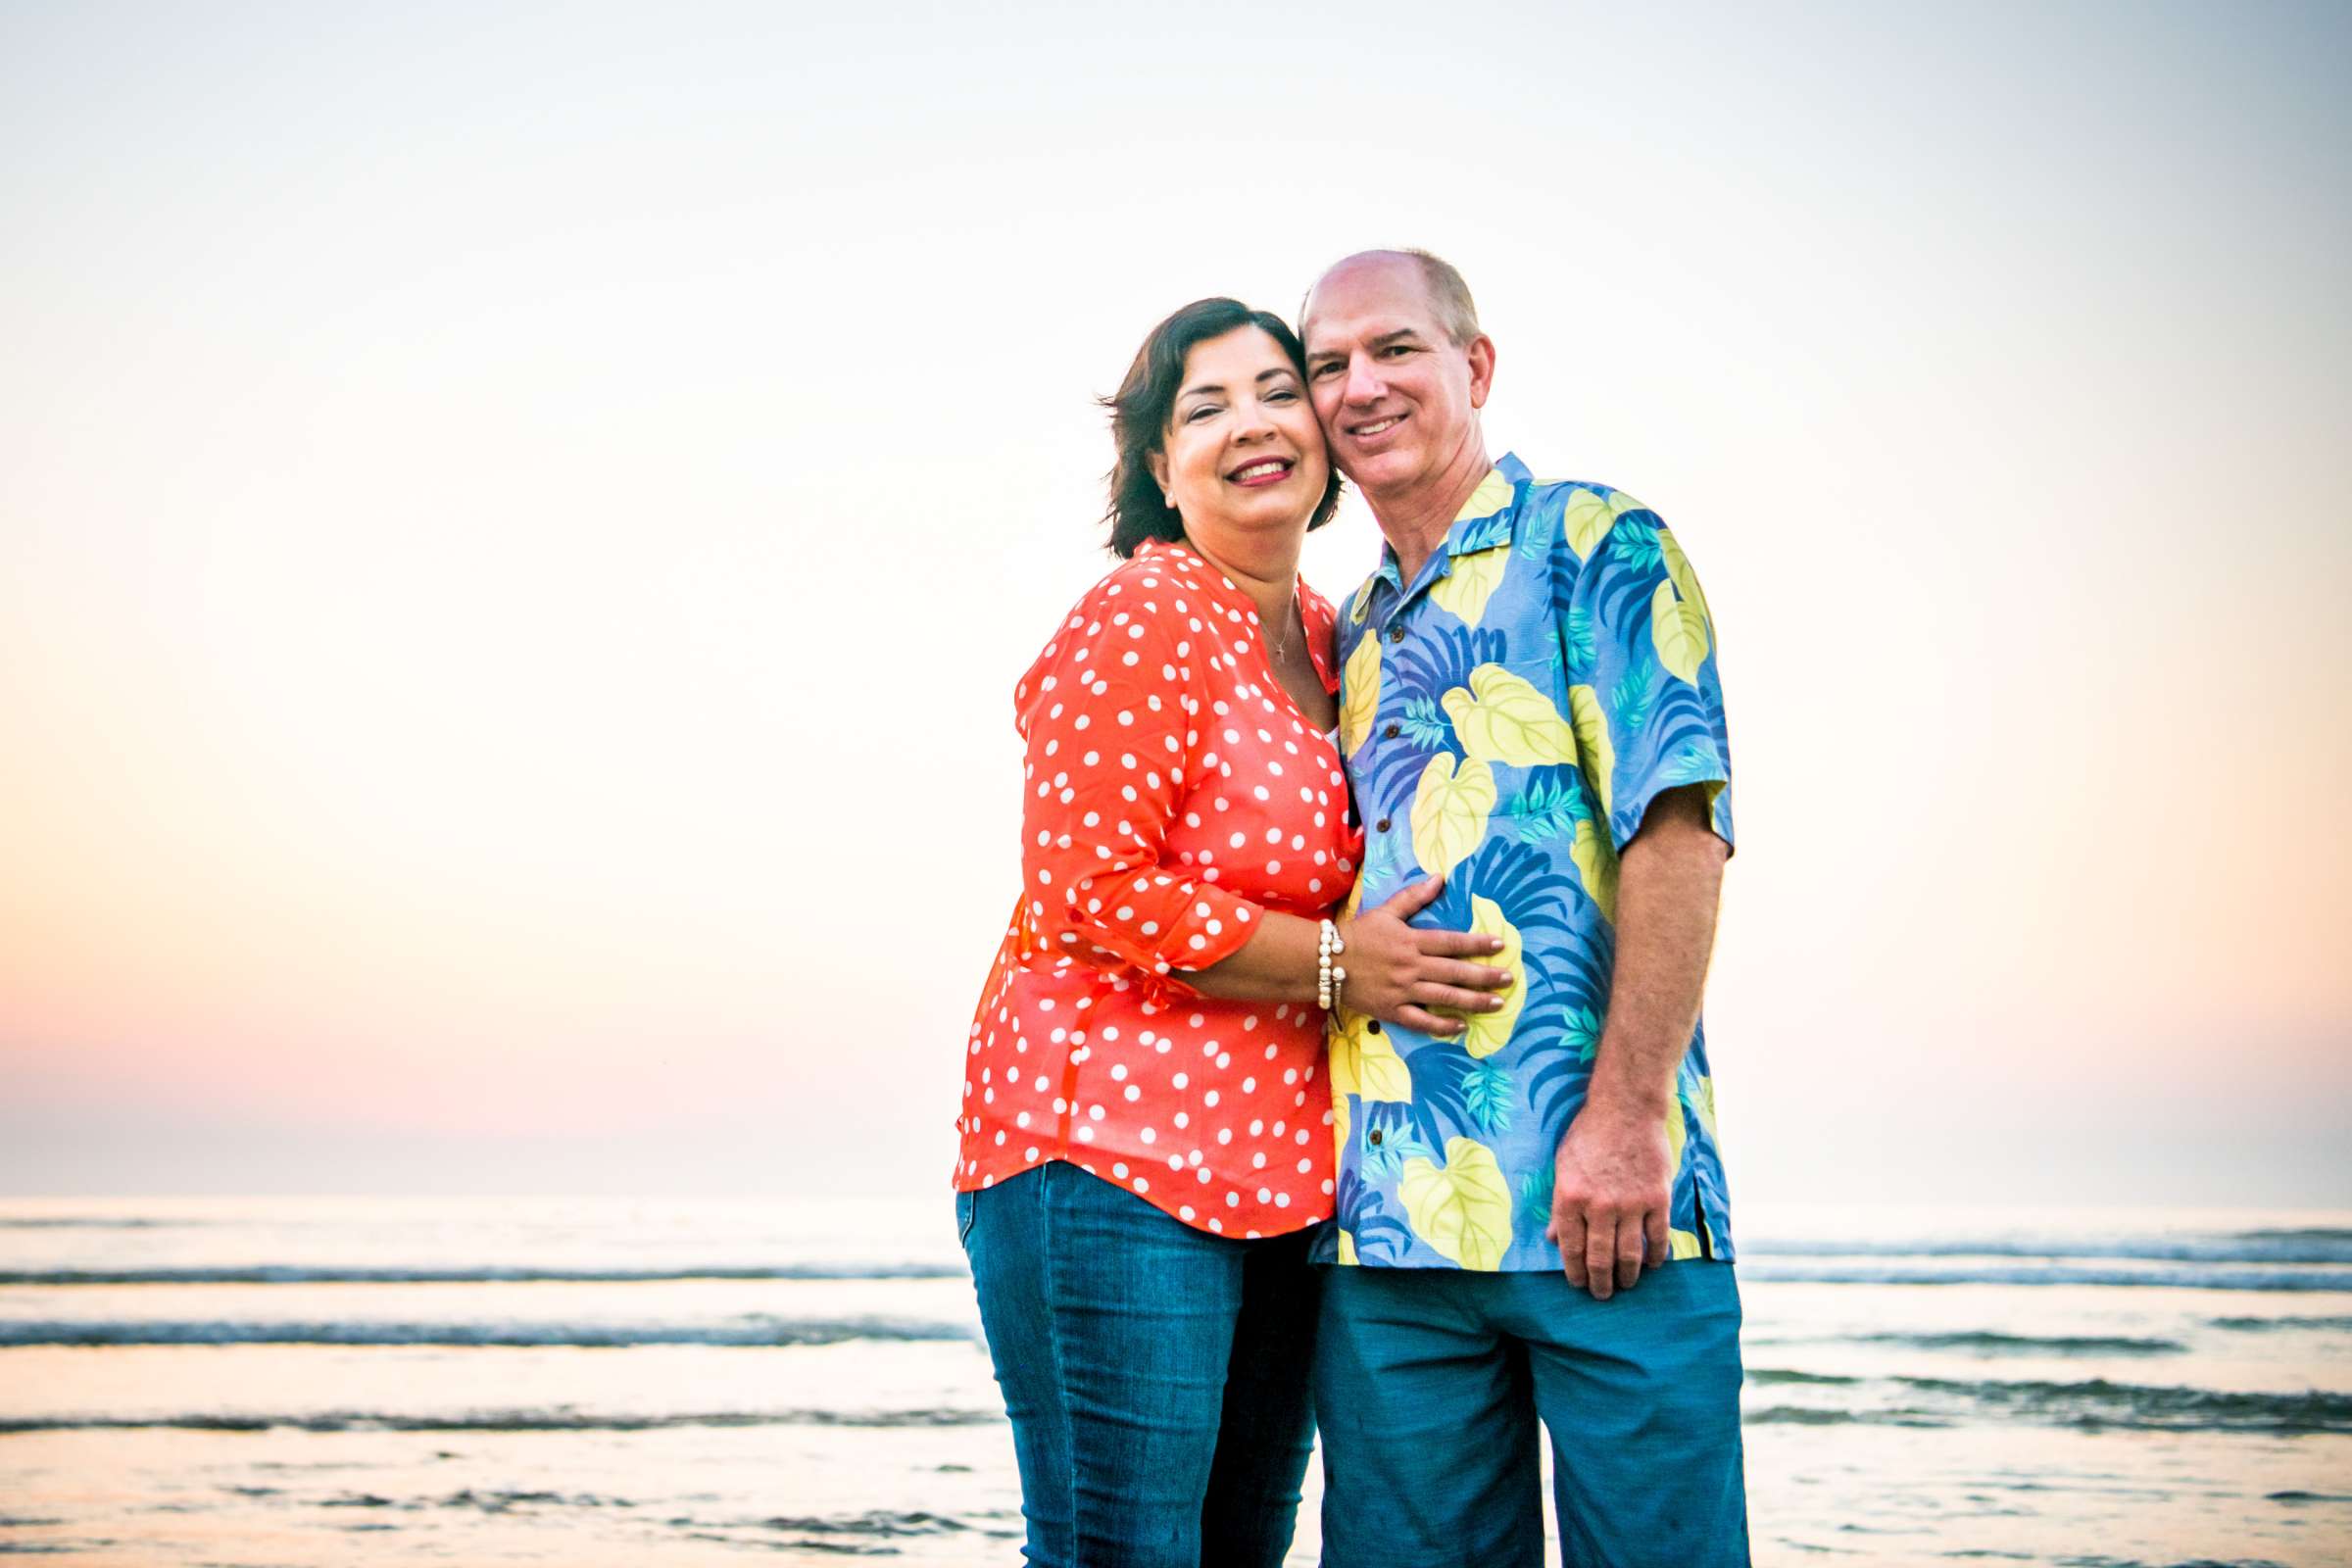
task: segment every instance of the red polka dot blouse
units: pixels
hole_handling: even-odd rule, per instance
[[[1298,1231],[1332,1212],[1330,1108],[1322,1058],[1323,1013],[1311,1004],[1216,1001],[1192,992],[1183,979],[1241,949],[1263,910],[1322,918],[1350,889],[1360,849],[1336,746],[1303,715],[1274,677],[1250,597],[1189,548],[1153,543],[1109,573],[1075,605],[1015,690],[1016,721],[1026,752],[1020,897],[970,1028],[956,1187],[979,1189],[1052,1159],[1071,1160],[1198,1228],[1242,1239]],[[1300,581],[1298,595],[1308,647],[1328,690],[1337,691],[1332,607]]]

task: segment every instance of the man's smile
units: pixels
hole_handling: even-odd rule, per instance
[[[1406,416],[1400,414],[1386,416],[1364,423],[1346,426],[1346,432],[1350,438],[1359,442],[1371,439],[1385,433],[1402,421]]]

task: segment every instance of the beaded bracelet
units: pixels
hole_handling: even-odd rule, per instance
[[[1347,970],[1333,960],[1346,950],[1336,925],[1330,918],[1319,920],[1318,937],[1318,1005],[1327,1011],[1333,1008],[1347,977]]]

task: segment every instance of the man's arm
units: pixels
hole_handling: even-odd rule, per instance
[[[1569,1282],[1603,1299],[1668,1259],[1668,1212],[1674,1172],[1668,1164],[1667,1119],[1676,1077],[1698,1017],[1729,847],[1711,829],[1707,790],[1693,784],[1658,794],[1621,857],[1611,998],[1585,1103],[1572,1120],[1557,1152],[1549,1239],[1560,1249]]]

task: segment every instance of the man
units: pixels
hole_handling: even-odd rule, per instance
[[[1447,1040],[1341,1011],[1330,1051],[1339,1190],[1325,1297],[1315,1381],[1327,1470],[1326,1565],[1538,1564],[1543,1552],[1537,1418],[1550,1431],[1565,1562],[1690,1567],[1748,1562],[1738,1402],[1740,1306],[1699,1005],[1732,827],[1726,728],[1707,606],[1685,553],[1647,507],[1601,484],[1540,481],[1512,455],[1491,464],[1479,423],[1496,360],[1458,272],[1420,251],[1352,255],[1322,275],[1301,307],[1309,390],[1336,463],[1368,500],[1388,548],[1342,618],[1342,747],[1368,840],[1356,906],[1374,906],[1410,880],[1446,879],[1429,923],[1496,933],[1519,979],[1504,1007]]]

